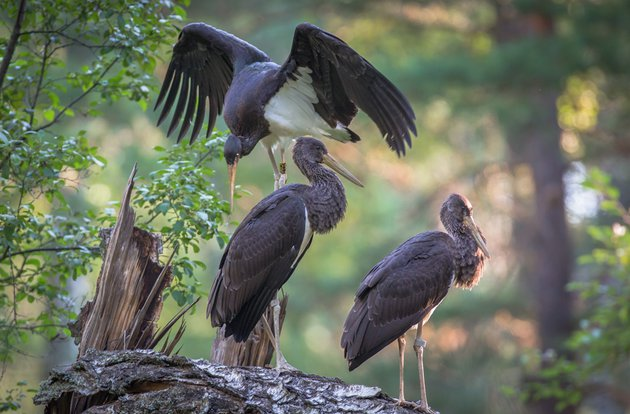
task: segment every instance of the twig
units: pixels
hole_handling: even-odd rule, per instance
[[[88,250],[91,252],[98,252],[100,248],[96,247],[74,246],[70,246],[68,247],[44,247],[34,248],[16,252],[8,253],[2,256],[2,260],[15,256],[28,254],[38,252],[44,252],[48,251],[57,252],[63,251],[84,250]]]
[[[45,44],[44,47],[40,71],[38,79],[37,85],[31,106],[31,112],[30,116],[29,125],[33,125],[35,114],[35,110],[40,93],[42,89],[42,84],[46,70],[48,59],[51,55],[48,50],[51,43],[49,39]]]
[[[213,150],[211,147],[205,154],[200,157],[199,158],[194,165],[195,168],[199,166],[206,158],[212,154]]]
[[[38,329],[54,327],[52,328],[67,328],[67,324],[51,324],[33,325],[19,326],[11,324],[7,325],[8,324],[2,324],[1,326],[0,324],[0,329],[8,329],[23,330],[34,331]]]

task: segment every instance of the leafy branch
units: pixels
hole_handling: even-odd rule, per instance
[[[27,255],[32,253],[45,252],[50,252],[73,251],[87,251],[98,252],[98,247],[72,246],[67,247],[43,247],[27,249],[22,251],[17,251],[8,253],[8,249],[2,257],[0,257],[0,262],[8,258],[15,256],[22,256]]]
[[[568,339],[565,346],[573,354],[571,359],[561,356],[553,356],[537,374],[539,380],[528,383],[522,393],[522,398],[529,399],[554,398],[558,401],[556,409],[561,410],[568,406],[578,405],[586,395],[603,387],[612,388],[630,374],[630,303],[627,299],[630,295],[630,209],[624,207],[619,199],[620,191],[611,184],[611,177],[598,169],[592,169],[583,185],[600,194],[600,215],[608,224],[590,225],[587,230],[595,245],[591,252],[580,257],[578,262],[588,275],[587,279],[570,282],[568,289],[578,294],[587,310],[580,320],[579,327]]]

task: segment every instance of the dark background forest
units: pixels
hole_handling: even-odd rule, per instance
[[[149,182],[137,205],[151,206],[151,189],[168,195],[178,176],[176,159],[212,148],[214,160],[201,170],[201,180],[216,197],[215,220],[203,217],[212,232],[177,236],[195,246],[182,252],[184,271],[167,299],[162,319],[167,320],[187,301],[203,296],[192,315],[188,316],[180,354],[192,358],[208,358],[215,332],[205,317],[205,301],[226,238],[254,204],[273,190],[273,178],[265,152],[258,148],[238,166],[239,187],[235,210],[228,217],[225,199],[228,194],[225,164],[212,142],[169,152],[175,144],[156,123],[157,115],[152,110],[177,32],[186,22],[202,21],[237,35],[268,53],[275,62],[282,62],[289,52],[295,25],[308,20],[343,39],[394,82],[413,104],[419,133],[406,157],[398,158],[384,145],[375,126],[361,113],[350,126],[364,139],[356,145],[325,142],[331,153],[364,182],[365,189],[346,184],[349,211],[339,227],[326,236],[316,236],[308,253],[284,289],[290,298],[282,337],[283,351],[288,361],[302,371],[380,387],[390,395],[397,396],[398,370],[396,345],[391,345],[350,374],[339,345],[343,322],[362,277],[376,262],[404,240],[421,231],[441,229],[438,214],[441,203],[452,191],[467,195],[475,209],[475,220],[484,232],[492,256],[480,284],[472,291],[453,289],[425,327],[425,367],[429,405],[444,413],[509,413],[532,412],[627,413],[630,345],[629,275],[630,262],[628,206],[630,202],[630,137],[628,133],[630,109],[630,4],[624,0],[510,0],[378,1],[374,0],[193,2],[177,12],[186,18],[137,22],[143,32],[159,25],[165,29],[145,46],[155,58],[145,79],[137,74],[124,96],[110,97],[105,90],[94,107],[73,106],[75,116],[60,117],[52,96],[26,129],[54,120],[57,132],[81,130],[82,145],[62,147],[60,151],[82,151],[101,161],[79,174],[82,164],[52,166],[49,175],[59,178],[65,214],[95,219],[81,240],[64,240],[64,226],[58,226],[53,240],[84,245],[91,264],[64,281],[59,291],[33,289],[22,296],[16,293],[15,270],[28,263],[27,256],[10,253],[19,232],[11,227],[10,206],[23,204],[11,164],[18,148],[29,147],[15,130],[19,101],[10,84],[38,65],[19,68],[20,55],[13,58],[2,87],[2,212],[0,223],[4,237],[0,266],[3,346],[1,390],[4,410],[20,405],[19,412],[39,412],[31,405],[31,392],[52,368],[72,362],[77,352],[63,327],[51,331],[19,326],[18,317],[44,314],[49,302],[70,309],[69,318],[92,296],[98,269],[96,226],[109,224],[133,164],[138,163],[140,181]],[[90,61],[94,52],[76,48],[61,49],[55,58],[64,63],[50,77]],[[59,213],[56,197],[38,197],[34,190],[28,212],[40,218]],[[18,10],[17,3],[0,13],[3,57]],[[419,399],[415,366],[410,362],[405,373],[408,399]],[[36,269],[48,261],[75,259],[49,251],[38,258]],[[170,221],[176,215],[159,217],[157,229],[182,231]],[[25,26],[36,27],[43,18],[27,16],[37,12],[27,3]],[[305,181],[289,162],[289,182]],[[179,208],[193,210],[205,201],[201,199]],[[56,326],[63,318],[52,322],[42,317],[35,321]],[[45,169],[40,163],[14,171]],[[88,90],[79,80],[73,88]],[[163,166],[167,157],[174,171]],[[146,223],[155,224],[149,211]],[[221,119],[215,129],[226,129]]]

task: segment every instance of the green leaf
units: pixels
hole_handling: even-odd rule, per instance
[[[55,111],[52,109],[47,109],[43,111],[43,115],[46,121],[50,121],[49,122],[53,120],[55,116]]]

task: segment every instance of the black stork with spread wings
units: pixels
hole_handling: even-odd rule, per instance
[[[485,260],[490,257],[483,235],[473,220],[471,203],[463,196],[452,193],[442,205],[440,218],[448,233],[433,231],[421,233],[404,242],[371,269],[362,282],[357,291],[354,305],[346,319],[341,343],[351,371],[398,338],[400,369],[400,381],[399,400],[404,402],[404,385],[403,378],[405,333],[417,324],[414,348],[417,354],[422,404],[428,408],[422,359],[425,342],[422,338],[422,328],[453,285],[470,289],[475,286],[482,275]]]
[[[276,189],[286,181],[284,153],[291,140],[303,135],[355,142],[361,138],[348,127],[359,107],[374,121],[390,148],[400,156],[405,154],[405,143],[411,147],[411,132],[416,136],[415,115],[407,99],[390,81],[341,39],[309,23],[302,23],[296,27],[291,52],[283,65],[276,64],[262,51],[233,35],[203,23],[190,23],[183,28],[173,49],[173,54],[155,108],[163,104],[158,123],[162,123],[175,104],[173,115],[168,131],[168,136],[181,124],[178,136],[178,142],[184,137],[192,125],[191,142],[199,135],[207,111],[207,136],[212,131],[217,115],[222,113],[230,132],[224,146],[224,154],[228,166],[230,185],[230,197],[232,201],[236,167],[239,159],[249,154],[259,141],[266,149],[273,165]],[[278,148],[282,162],[279,170],[273,153]]]
[[[355,177],[328,154],[325,145],[315,139],[302,137],[297,140],[293,152],[294,162],[309,181],[311,185],[289,184],[277,190],[259,202],[240,223],[227,245],[211,290],[207,311],[213,326],[217,327],[225,325],[225,337],[233,336],[237,342],[245,341],[278,291],[292,274],[312,241],[313,233],[328,233],[343,218],[346,208],[345,190],[341,182],[334,173],[321,164],[325,164],[357,185],[362,185]],[[280,350],[279,343],[279,307],[275,306],[274,311],[276,366],[281,369],[290,369]]]

